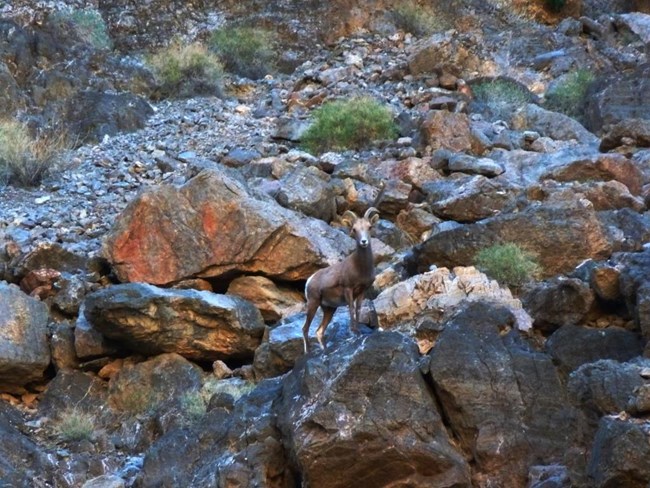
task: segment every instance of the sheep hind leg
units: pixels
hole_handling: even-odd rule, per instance
[[[331,321],[334,314],[336,308],[327,307],[321,306],[323,313],[323,317],[321,322],[316,332],[317,339],[322,349],[324,349],[324,342],[323,342],[325,330]]]
[[[305,323],[303,327],[304,354],[308,354],[310,348],[309,345],[309,330],[314,317],[317,311],[319,306],[319,302],[308,302],[307,309],[307,314]]]

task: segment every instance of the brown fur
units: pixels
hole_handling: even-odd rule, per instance
[[[358,316],[364,293],[373,283],[375,275],[374,260],[370,240],[370,232],[372,225],[378,220],[378,214],[376,208],[370,207],[362,218],[358,218],[354,213],[349,211],[344,214],[342,221],[351,227],[350,233],[354,237],[357,244],[356,250],[342,261],[316,272],[308,279],[305,290],[307,301],[307,318],[303,327],[304,349],[306,354],[309,350],[309,329],[312,321],[319,307],[323,310],[323,318],[316,333],[319,344],[323,347],[323,338],[325,330],[338,307],[347,304],[349,309],[350,317],[350,327],[353,332],[357,333]]]

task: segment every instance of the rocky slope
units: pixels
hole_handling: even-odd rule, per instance
[[[646,487],[650,481],[650,281],[650,86],[650,16],[624,2],[569,2],[564,13],[544,13],[542,1],[517,16],[502,2],[448,2],[451,29],[418,38],[397,28],[390,4],[382,2],[246,2],[248,20],[278,28],[286,45],[281,72],[256,82],[228,75],[222,96],[152,101],[156,83],[138,53],[178,34],[187,39],[201,38],[222,22],[244,22],[240,2],[157,2],[145,11],[139,2],[75,2],[75,7],[97,6],[106,20],[115,49],[97,49],[48,20],[57,3],[20,1],[0,9],[0,86],[6,87],[0,110],[44,130],[56,118],[82,142],[63,169],[36,188],[2,187],[0,204],[0,486],[106,487],[137,486],[347,487],[352,486]],[[327,331],[325,350],[302,355],[303,285],[311,273],[350,254],[355,244],[342,230],[337,216],[349,209],[362,214],[383,188],[373,246],[379,271],[357,335],[350,333],[347,310],[339,309]],[[362,150],[311,155],[298,145],[312,110],[327,100],[366,94],[388,105],[401,134]],[[511,291],[471,267],[481,248],[512,241],[536,254],[542,271],[538,279]],[[578,120],[552,109],[550,93],[579,66],[595,75]],[[481,90],[501,82],[522,96],[497,103]],[[554,23],[546,25],[527,19],[532,14]]]

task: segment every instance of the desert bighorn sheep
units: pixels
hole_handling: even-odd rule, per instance
[[[356,239],[356,248],[354,252],[342,261],[314,273],[307,281],[305,288],[305,294],[307,301],[307,315],[303,330],[304,347],[305,355],[309,350],[309,329],[312,321],[319,307],[323,310],[323,317],[316,334],[320,346],[324,348],[323,340],[324,332],[338,307],[347,304],[349,308],[351,331],[357,332],[358,316],[364,293],[373,283],[375,276],[374,259],[371,246],[370,232],[371,228],[379,218],[378,210],[374,207],[378,202],[383,192],[383,188],[372,207],[368,208],[363,217],[359,218],[356,214],[349,210],[344,213],[341,220],[345,225],[350,227],[350,234]]]

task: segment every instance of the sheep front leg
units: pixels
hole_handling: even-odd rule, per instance
[[[350,329],[354,334],[358,334],[357,319],[357,315],[355,315],[355,301],[352,289],[345,289],[345,299],[348,305],[349,312],[350,318]]]

